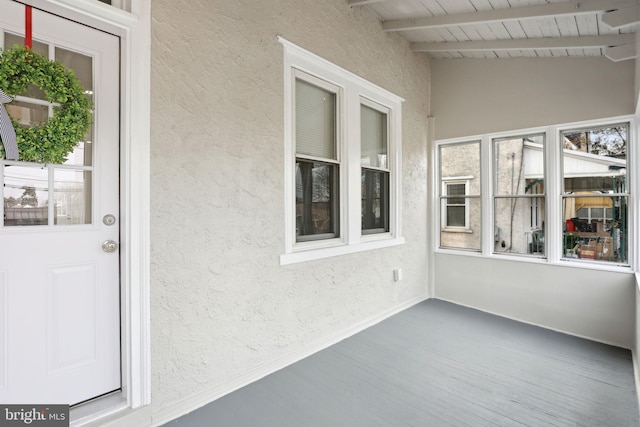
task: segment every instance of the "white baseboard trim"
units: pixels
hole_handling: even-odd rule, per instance
[[[490,310],[480,307],[459,302],[455,300],[434,296],[432,298],[447,302],[493,315],[518,322],[538,327],[555,332],[561,333],[565,335],[571,336],[599,343],[621,348],[628,350],[631,350],[631,346],[616,342],[598,339],[588,336],[552,327],[542,324],[522,319],[502,313]]]
[[[290,353],[249,371],[244,375],[227,382],[213,386],[183,398],[163,408],[152,415],[152,426],[158,426],[191,412],[230,393],[254,382],[335,344],[396,314],[428,299],[428,295],[426,293],[400,304],[353,325],[341,331],[312,342]]]

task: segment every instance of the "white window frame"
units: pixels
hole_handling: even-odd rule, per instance
[[[639,117],[628,115],[563,124],[447,139],[435,141],[432,149],[434,158],[438,159],[438,148],[445,144],[465,143],[475,140],[480,140],[481,147],[482,217],[482,250],[477,252],[454,248],[440,247],[439,239],[434,239],[435,243],[434,251],[438,253],[454,253],[458,255],[506,259],[514,261],[621,272],[637,271],[640,266],[640,240],[636,235],[640,226],[640,210],[637,205],[637,200],[640,196],[640,154],[637,150]],[[629,123],[629,143],[627,149],[627,160],[628,192],[630,200],[628,207],[628,255],[626,264],[564,258],[562,252],[562,173],[561,132],[568,130],[599,127],[614,125],[621,123]],[[546,199],[545,224],[545,258],[493,253],[493,175],[492,148],[494,140],[517,135],[533,135],[545,134],[544,154],[545,158],[545,195]],[[438,203],[433,203],[432,215],[439,220],[433,222],[432,229],[434,235],[439,236],[442,210]],[[440,181],[438,164],[431,176],[436,183]],[[439,199],[436,193],[434,198]]]
[[[471,177],[442,177],[442,196],[445,201],[442,205],[441,217],[441,230],[448,232],[469,232],[469,221],[470,217],[469,206],[469,188]],[[464,195],[459,197],[464,197],[464,205],[465,211],[464,226],[451,226],[446,223],[447,219],[447,215],[448,203],[446,202],[448,194],[448,185],[460,185],[460,184],[464,185]]]
[[[296,146],[295,137],[293,142],[295,155],[294,164],[299,159],[305,161],[329,164],[337,167],[338,171],[338,184],[332,183],[332,187],[337,187],[338,200],[332,200],[332,204],[337,202],[338,206],[337,210],[332,207],[334,215],[334,220],[338,222],[337,229],[337,236],[313,235],[313,234],[301,236],[296,235],[297,245],[304,246],[303,242],[334,241],[339,238],[343,219],[342,208],[342,197],[343,189],[341,185],[343,169],[342,165],[343,137],[342,132],[338,131],[342,128],[342,116],[343,94],[341,88],[325,80],[323,80],[300,70],[293,69],[293,82],[294,88],[296,80],[300,80],[327,91],[335,95],[336,102],[335,109],[336,117],[335,124],[336,128],[335,143],[335,159],[331,159],[307,155],[298,153]],[[294,102],[292,114],[294,114],[294,119],[291,120],[295,130],[295,90],[294,89],[293,102]],[[291,135],[296,135],[294,129]]]
[[[637,169],[640,165],[634,148],[637,143],[637,124],[633,118],[629,117],[621,120],[588,121],[590,122],[569,124],[558,127],[556,131],[558,140],[558,160],[560,175],[559,181],[560,187],[558,201],[561,208],[565,197],[577,197],[573,195],[565,194],[563,182],[564,176],[564,153],[562,147],[562,132],[599,128],[624,124],[628,126],[626,163],[627,189],[625,193],[617,194],[628,199],[627,214],[629,221],[627,232],[627,263],[618,263],[586,260],[565,257],[561,246],[557,249],[559,258],[566,263],[574,263],[582,265],[610,265],[630,269],[635,265],[636,271],[639,266],[634,258],[640,256],[635,248],[637,244],[635,235],[638,225],[639,217],[634,205],[633,200],[638,198],[638,186],[634,185],[638,176]]]
[[[372,171],[383,172],[389,174],[389,193],[387,197],[389,205],[387,215],[390,216],[391,212],[391,169],[389,163],[389,155],[391,151],[389,132],[391,126],[390,121],[390,109],[378,103],[363,97],[360,98],[360,106],[364,106],[377,111],[385,115],[386,119],[386,127],[387,131],[386,140],[387,162],[385,167],[365,166],[360,163],[361,174],[364,169]],[[362,236],[366,236],[387,233],[387,231],[376,229],[371,229],[365,230],[361,229]],[[390,218],[387,218],[390,227],[391,225]],[[360,141],[359,140],[361,146],[361,139]]]
[[[535,132],[525,134],[519,133],[507,134],[501,134],[499,137],[491,136],[491,148],[492,154],[491,159],[493,160],[490,171],[492,178],[493,188],[497,188],[498,180],[496,163],[497,159],[496,147],[497,143],[507,140],[524,139],[530,137],[543,136],[543,182],[548,182],[548,176],[549,170],[546,166],[547,162],[546,148],[548,137],[547,132]],[[495,222],[495,208],[497,199],[504,199],[537,200],[541,198],[545,200],[545,206],[547,205],[549,196],[546,191],[542,194],[520,195],[492,194],[491,211],[492,216],[493,228],[492,234],[496,243],[499,234]],[[493,255],[513,257],[534,257],[543,259],[547,256],[544,254],[521,252],[506,252],[496,251],[494,246],[492,250]],[[525,239],[530,239],[534,230],[532,224],[530,230],[525,232]],[[546,217],[546,209],[544,212]]]
[[[284,186],[285,232],[284,253],[280,257],[280,264],[284,265],[403,244],[401,221],[401,166],[402,114],[401,110],[403,99],[332,63],[282,38],[277,38],[284,48]],[[295,134],[294,123],[295,100],[293,96],[296,75],[299,71],[339,87],[342,95],[338,98],[339,124],[337,135],[341,142],[339,155],[342,160],[340,173],[339,236],[331,239],[296,242],[295,223]],[[388,109],[389,141],[388,166],[390,170],[390,181],[389,232],[362,235],[361,230],[361,212],[360,119],[360,106],[363,98]]]

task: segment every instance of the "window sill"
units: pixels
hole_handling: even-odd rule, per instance
[[[280,265],[285,265],[309,261],[360,252],[377,249],[401,245],[405,243],[405,240],[402,236],[397,238],[373,239],[353,244],[301,250],[286,254],[280,255]]]
[[[452,233],[462,233],[471,234],[474,232],[470,229],[466,228],[456,228],[446,227],[440,230],[443,232]]]
[[[605,264],[590,260],[562,258],[556,261],[551,261],[546,258],[528,255],[516,255],[496,253],[489,255],[483,255],[480,251],[448,248],[436,248],[434,252],[436,253],[452,255],[473,257],[494,260],[503,260],[517,262],[523,262],[542,265],[557,266],[571,268],[585,269],[625,273],[634,273],[630,265],[610,263]]]

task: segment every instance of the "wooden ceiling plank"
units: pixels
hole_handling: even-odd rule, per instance
[[[413,19],[391,20],[382,23],[383,31],[401,31],[422,28],[457,25],[480,24],[503,21],[532,19],[568,15],[578,15],[588,13],[599,12],[637,5],[636,0],[571,0],[562,2],[538,4],[534,5],[501,9],[485,10],[473,12],[457,13]]]

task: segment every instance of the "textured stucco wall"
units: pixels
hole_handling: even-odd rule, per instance
[[[404,39],[382,32],[376,16],[361,8],[348,8],[346,0],[220,0],[209,2],[181,2],[154,0],[152,7],[152,143],[151,152],[152,312],[152,412],[157,412],[214,387],[221,387],[275,360],[427,293],[427,170],[427,118],[429,114],[429,64],[427,58],[412,53]],[[403,108],[403,221],[407,243],[401,246],[281,267],[278,258],[284,251],[283,48],[275,36],[279,35],[406,99]],[[403,281],[393,282],[392,268],[403,268]]]

